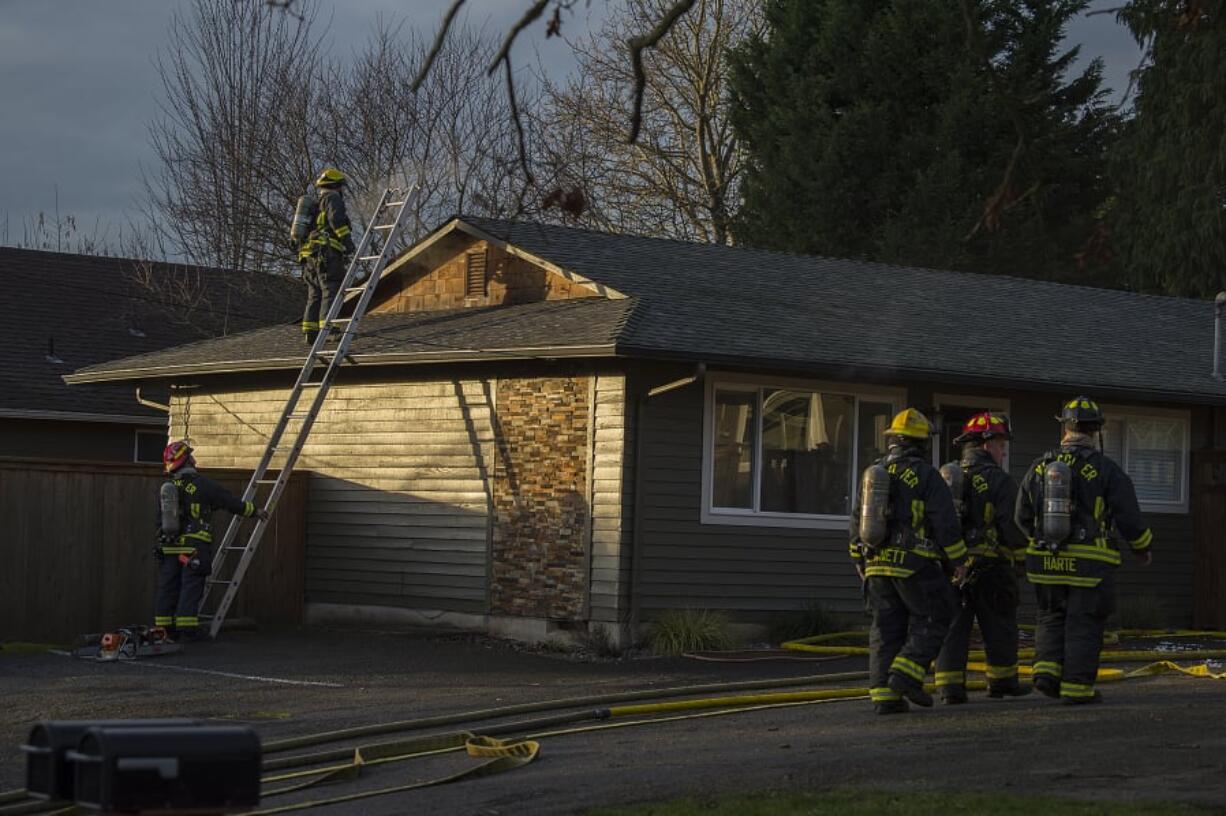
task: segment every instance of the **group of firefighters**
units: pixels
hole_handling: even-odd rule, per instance
[[[1035,585],[1038,608],[1032,685],[1042,693],[1072,704],[1101,701],[1095,685],[1105,621],[1113,609],[1113,572],[1122,560],[1113,535],[1120,534],[1145,565],[1149,563],[1152,532],[1144,525],[1131,479],[1094,444],[1105,420],[1096,402],[1082,395],[1065,403],[1058,417],[1063,429],[1060,445],[1035,461],[1019,487],[1002,465],[1012,433],[1007,418],[991,412],[973,415],[955,442],[963,446],[961,462],[933,468],[927,448],[933,430],[923,413],[911,407],[896,415],[886,432],[887,455],[866,470],[851,524],[850,549],[873,618],[870,633],[870,696],[878,714],[903,713],[910,703],[931,707],[934,699],[923,688],[930,665],[935,661],[935,684],[945,704],[966,703],[966,669],[972,625],[977,621],[983,636],[989,696],[997,698],[1029,694],[1018,678],[1018,573]],[[159,498],[159,576],[155,625],[186,639],[198,632],[198,608],[212,562],[211,514],[217,508],[245,517],[267,515],[198,473],[186,440],[167,445],[163,458],[170,485]],[[308,292],[302,327],[306,343],[314,344],[337,294],[354,244],[342,194],[347,180],[342,172],[326,167],[315,181],[317,193],[302,197],[291,229]]]
[[[870,635],[870,697],[878,714],[906,713],[910,702],[927,707],[935,701],[923,686],[929,667],[935,660],[935,684],[945,704],[967,703],[966,671],[972,625],[977,620],[983,637],[989,697],[1023,696],[1031,690],[1018,681],[1018,572],[1035,585],[1038,613],[1032,674],[1034,689],[1068,704],[1100,703],[1102,695],[1094,688],[1106,620],[1114,608],[1113,572],[1122,560],[1115,539],[1121,536],[1144,565],[1150,564],[1152,533],[1142,519],[1134,486],[1125,472],[1099,449],[1104,415],[1094,400],[1080,395],[1064,404],[1057,418],[1063,428],[1060,443],[1030,465],[1020,487],[1002,466],[1012,434],[1007,418],[990,412],[972,416],[954,443],[962,445],[961,461],[933,468],[927,446],[933,430],[923,413],[910,407],[895,416],[885,435],[888,454],[864,472],[857,507],[851,518],[850,555],[862,580],[872,620]]]

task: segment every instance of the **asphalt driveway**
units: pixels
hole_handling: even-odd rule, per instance
[[[1185,802],[1226,814],[1226,682],[1170,676],[1104,686],[1105,705],[1070,708],[1037,696],[1003,702],[977,698],[968,706],[915,711],[903,717],[875,718],[867,701],[857,700],[673,721],[544,739],[538,761],[506,774],[320,809],[321,813],[428,814],[575,813],[589,807],[688,795],[756,790],[864,787],[910,790],[963,789],[1033,793],[1103,801]],[[170,657],[124,664],[97,664],[53,654],[0,654],[0,790],[21,786],[23,767],[18,745],[39,720],[176,716],[250,724],[266,739],[515,703],[637,689],[864,669],[863,657],[832,661],[704,662],[677,658],[579,662],[482,638],[324,631],[237,633]],[[297,794],[298,799],[315,799],[394,786],[453,773],[475,762],[459,755],[443,756],[371,769],[362,780]]]

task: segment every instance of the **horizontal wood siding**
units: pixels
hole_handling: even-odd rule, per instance
[[[596,378],[595,419],[592,483],[592,545],[590,599],[590,620],[614,626],[624,621],[627,610],[627,595],[629,583],[630,521],[627,504],[632,498],[627,468],[625,376],[621,375],[602,375]]]
[[[700,524],[703,396],[702,384],[693,384],[648,400],[642,416],[643,452],[642,586],[640,590],[641,617],[648,621],[663,609],[688,607],[727,610],[749,620],[756,613],[796,610],[817,601],[830,610],[850,612],[862,609],[859,583],[848,559],[844,532],[782,528],[710,525]]]
[[[408,607],[482,613],[486,609],[488,516],[487,469],[492,453],[491,407],[492,391],[486,382],[419,382],[338,384],[331,390],[297,466],[311,472],[307,521],[306,593],[308,601]],[[171,413],[177,434],[190,416],[190,432],[201,467],[255,465],[286,399],[287,390],[210,391],[202,389],[176,395]]]
[[[847,559],[845,532],[787,528],[729,526],[700,523],[702,448],[702,388],[690,386],[648,400],[644,415],[643,570],[640,603],[645,621],[662,609],[688,607],[734,610],[747,620],[759,613],[797,609],[814,600],[835,611],[852,612],[862,609],[859,583]],[[1151,568],[1142,568],[1127,558],[1118,574],[1117,591],[1121,607],[1143,595],[1158,599],[1163,617],[1171,623],[1186,624],[1192,618],[1193,520],[1190,513],[1151,513],[1147,516],[1155,534],[1155,561]],[[1011,415],[1015,436],[1010,455],[1010,470],[1019,480],[1033,460],[1058,442],[1059,428],[1053,417],[1060,404],[1060,395],[1024,393],[997,394],[1011,399]],[[1208,409],[1192,408],[1192,448],[1208,444],[1210,425]],[[930,386],[909,389],[915,405],[929,406],[935,388]],[[1023,589],[1023,618],[1033,615],[1033,592]],[[632,442],[626,449],[627,458],[633,454]]]

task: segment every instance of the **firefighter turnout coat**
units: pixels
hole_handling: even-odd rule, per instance
[[[904,705],[898,686],[921,687],[928,667],[941,648],[958,603],[946,572],[963,561],[966,551],[950,491],[937,470],[928,463],[919,447],[897,446],[880,462],[891,477],[887,540],[875,548],[866,546],[859,538],[859,507],[852,515],[849,553],[865,575],[865,595],[873,618],[870,633],[870,697],[880,711],[889,705]]]
[[[254,502],[240,500],[215,482],[199,474],[193,469],[185,467],[176,472],[172,480],[179,492],[179,535],[169,540],[161,534],[161,509],[159,503],[156,523],[161,543],[157,549],[159,565],[155,615],[155,625],[191,630],[198,626],[198,609],[207,577],[211,572],[213,549],[212,515],[216,509],[223,509],[236,516],[250,517],[256,514]]]
[[[1121,564],[1121,554],[1110,534],[1113,525],[1135,553],[1151,547],[1153,535],[1143,520],[1132,480],[1115,462],[1088,443],[1066,444],[1036,460],[1023,480],[1016,505],[1016,522],[1028,539],[1025,557],[1028,578],[1033,584],[1095,588]],[[1042,541],[1043,473],[1045,466],[1054,459],[1064,462],[1072,471],[1072,533],[1068,542],[1055,542],[1050,548]]]

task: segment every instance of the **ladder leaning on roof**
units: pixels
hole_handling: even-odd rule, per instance
[[[348,350],[388,261],[405,216],[419,188],[415,185],[408,189],[389,188],[385,190],[366,230],[354,253],[339,289],[341,296],[333,298],[328,313],[308,354],[260,460],[243,493],[242,500],[255,501],[260,484],[273,485],[262,507],[269,513],[273,511],[287,483],[342,362],[348,355]],[[267,525],[267,520],[257,520],[244,546],[235,545],[242,519],[232,519],[214,555],[213,574],[207,581],[201,604],[201,618],[209,621],[210,637],[216,637],[237,594],[244,576],[254,557]],[[296,432],[291,432],[287,456],[275,478],[266,478],[272,459],[283,446],[291,421],[299,419],[301,423]],[[360,293],[351,316],[346,318],[339,317],[346,295]],[[306,388],[317,389],[305,411],[297,410]],[[214,611],[209,612],[208,602],[218,587],[225,587]],[[339,341],[335,349],[324,349],[330,332],[339,330]],[[228,577],[224,569],[235,553],[239,557]],[[369,270],[365,281],[355,286],[360,269]],[[317,367],[324,369],[320,380],[311,379]]]

